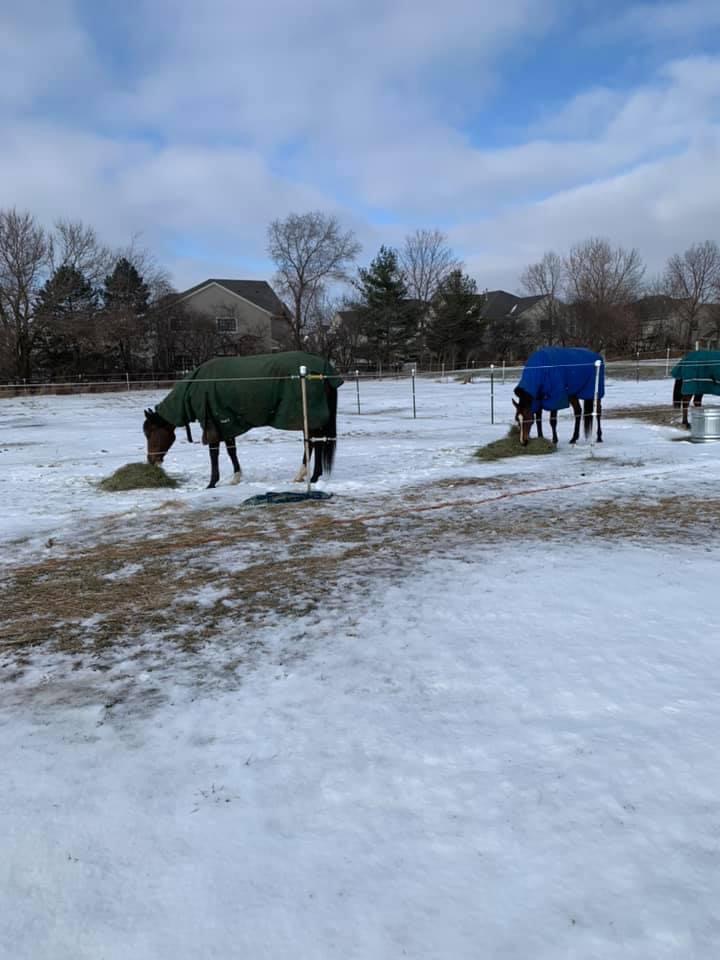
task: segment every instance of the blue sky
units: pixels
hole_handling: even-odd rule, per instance
[[[641,3],[587,0],[365,0],[356,3],[320,0],[305,8],[294,0],[242,3],[232,0],[140,0],[128,5],[86,0],[5,0],[0,8],[0,110],[5,145],[0,154],[0,205],[30,209],[47,226],[60,215],[92,222],[105,242],[121,245],[137,234],[167,267],[180,288],[212,275],[271,277],[264,251],[266,224],[275,217],[317,208],[334,213],[358,234],[366,263],[383,243],[397,244],[414,227],[441,227],[481,287],[515,287],[522,268],[551,248],[561,252],[590,235],[604,235],[625,246],[638,246],[654,274],[669,255],[696,241],[720,237],[720,2],[705,0]]]

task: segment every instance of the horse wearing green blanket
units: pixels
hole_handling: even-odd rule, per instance
[[[223,357],[207,361],[177,383],[168,396],[153,409],[145,410],[144,432],[147,442],[147,459],[149,463],[161,463],[174,441],[176,428],[185,426],[190,440],[190,423],[197,422],[202,426],[202,442],[209,447],[211,474],[208,488],[214,488],[219,480],[219,445],[224,442],[234,470],[233,482],[239,482],[241,469],[237,456],[235,438],[256,427],[269,426],[284,430],[303,430],[304,420],[301,386],[300,366],[306,367],[307,422],[309,438],[309,456],[315,455],[311,482],[316,482],[322,474],[331,472],[336,448],[337,389],[344,381],[325,358],[298,351],[241,357]],[[302,480],[309,466],[304,455],[303,466],[295,479]]]

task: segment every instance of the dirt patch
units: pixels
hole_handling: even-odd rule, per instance
[[[674,427],[682,429],[680,412],[668,404],[667,406],[663,405],[646,406],[614,407],[604,415],[604,419],[631,419],[656,425]]]
[[[354,592],[371,589],[384,579],[399,579],[428,556],[453,555],[481,545],[553,539],[574,542],[590,537],[617,541],[701,542],[709,529],[720,522],[720,498],[696,500],[665,497],[653,500],[599,498],[573,506],[561,492],[554,502],[512,498],[527,495],[521,486],[497,499],[483,497],[481,483],[477,497],[468,497],[474,484],[461,482],[458,500],[439,500],[435,484],[425,490],[423,511],[403,497],[387,503],[385,512],[341,520],[324,505],[308,504],[251,513],[239,509],[225,511],[221,522],[213,512],[187,514],[162,532],[100,544],[68,556],[25,565],[8,574],[0,584],[4,621],[0,629],[0,648],[18,651],[32,643],[49,642],[54,650],[72,655],[95,656],[111,651],[126,657],[148,636],[163,640],[169,652],[194,652],[243,626],[261,625],[270,617],[300,618],[318,607],[342,602],[343,582],[352,582]]]

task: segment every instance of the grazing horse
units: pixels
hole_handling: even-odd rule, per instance
[[[224,357],[207,361],[177,383],[168,396],[153,409],[146,409],[143,430],[147,440],[147,461],[160,464],[175,440],[175,428],[184,426],[191,440],[189,423],[196,421],[202,426],[202,442],[209,447],[211,474],[208,488],[213,488],[219,482],[219,445],[224,442],[234,470],[232,482],[237,483],[242,475],[234,439],[255,427],[270,426],[285,430],[303,430],[304,421],[299,367],[304,364],[309,374],[306,379],[309,458],[315,456],[311,482],[316,482],[323,472],[331,473],[336,445],[337,388],[344,382],[326,359],[296,350],[291,352],[241,357]],[[308,468],[305,455],[302,466],[295,479],[302,480]]]
[[[682,408],[682,426],[689,428],[688,412],[691,396],[695,407],[701,407],[704,394],[720,395],[720,351],[690,351],[671,369],[671,376],[675,378],[673,397],[674,408]]]
[[[550,423],[552,430],[552,443],[557,444],[557,410],[572,406],[575,416],[574,430],[570,443],[574,444],[578,440],[581,416],[584,412],[584,430],[586,438],[591,434],[593,413],[597,415],[597,441],[602,442],[600,398],[604,397],[604,361],[600,355],[584,348],[545,347],[536,351],[527,360],[520,382],[513,392],[519,399],[513,400],[520,429],[520,441],[523,446],[527,445],[533,420],[537,426],[538,437],[542,437],[542,410],[550,410]],[[594,409],[597,369],[595,364],[599,359],[600,363],[597,381],[597,410]],[[584,402],[584,410],[581,409],[580,399]]]

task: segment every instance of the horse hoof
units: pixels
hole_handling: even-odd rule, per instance
[[[236,485],[240,483],[241,481],[241,476],[242,476],[240,472],[236,473],[234,473],[230,481],[231,486],[232,485]]]

